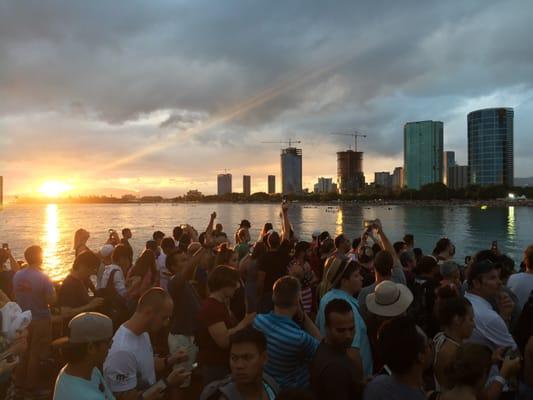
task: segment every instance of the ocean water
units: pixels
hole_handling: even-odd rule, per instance
[[[272,222],[277,230],[280,226],[279,205],[271,204],[196,204],[67,204],[29,205],[9,205],[0,210],[0,243],[8,243],[17,259],[23,259],[23,251],[28,245],[37,244],[43,247],[45,256],[45,268],[54,280],[61,280],[68,272],[74,259],[73,244],[74,233],[79,227],[88,230],[91,235],[88,244],[91,249],[98,250],[107,239],[109,227],[118,231],[128,226],[133,232],[132,246],[138,255],[155,230],[161,230],[170,236],[174,226],[186,223],[193,225],[199,232],[206,228],[212,210],[217,212],[217,221],[223,224],[225,231],[231,239],[241,219],[246,218],[252,222],[251,237],[256,238],[265,222]],[[521,207],[498,207],[482,210],[476,207],[422,206],[395,206],[317,205],[291,204],[289,215],[296,234],[303,240],[309,240],[314,229],[328,230],[332,235],[344,233],[351,239],[362,234],[363,220],[380,218],[390,241],[400,240],[406,232],[414,234],[416,247],[421,247],[425,253],[431,252],[436,241],[443,236],[450,238],[457,247],[456,260],[462,262],[465,256],[490,247],[493,240],[497,240],[501,250],[514,258],[518,266],[522,258],[522,253],[526,246],[533,243],[533,208]]]

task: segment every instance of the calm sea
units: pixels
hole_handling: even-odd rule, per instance
[[[173,226],[185,223],[191,224],[199,231],[205,229],[211,212],[216,211],[218,215],[217,222],[221,222],[231,238],[241,219],[249,219],[252,224],[252,238],[256,238],[263,224],[268,221],[279,227],[279,206],[272,204],[135,204],[113,205],[104,204],[78,205],[50,205],[9,205],[0,210],[0,243],[8,243],[17,259],[23,259],[23,249],[32,244],[41,244],[45,253],[45,267],[52,278],[58,280],[66,275],[73,262],[73,236],[76,229],[83,227],[92,234],[88,246],[95,251],[106,241],[109,227],[119,230],[125,227],[131,228],[133,233],[132,244],[137,254],[141,251],[146,240],[150,239],[154,230],[161,230],[171,236]],[[292,204],[289,216],[296,232],[301,239],[310,240],[311,232],[316,229],[327,230],[333,235],[343,232],[351,239],[361,234],[364,219],[380,218],[387,233],[392,241],[400,240],[405,233],[415,234],[415,244],[426,252],[431,252],[436,241],[445,235],[455,242],[457,249],[457,262],[481,249],[489,248],[493,240],[497,240],[501,249],[520,263],[522,250],[533,241],[530,233],[533,225],[533,208],[515,207],[481,209],[472,207],[362,206],[346,205],[338,206],[317,206]]]

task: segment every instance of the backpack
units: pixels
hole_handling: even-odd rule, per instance
[[[110,275],[105,288],[98,289],[95,296],[104,298],[104,303],[101,309],[101,312],[109,317],[113,322],[114,331],[115,330],[130,317],[130,313],[127,302],[116,290],[114,283],[114,278],[117,268],[110,272]]]

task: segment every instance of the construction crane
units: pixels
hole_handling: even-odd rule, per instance
[[[352,136],[354,139],[354,151],[357,152],[357,138],[360,137],[365,138],[368,136],[363,134],[362,134],[357,131],[348,131],[344,132],[336,132],[331,134],[337,135]]]
[[[293,144],[299,144],[302,142],[299,140],[294,140],[290,139],[287,141],[264,141],[260,143],[269,144],[276,144],[280,143],[281,144],[288,143],[288,147],[292,147]]]

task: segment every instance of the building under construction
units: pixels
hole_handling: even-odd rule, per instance
[[[350,150],[337,152],[337,173],[338,187],[341,194],[357,193],[359,191],[365,186],[365,179],[363,171],[363,152],[361,152]]]
[[[291,146],[281,150],[281,169],[282,191],[283,194],[296,193],[302,193],[302,150]]]

